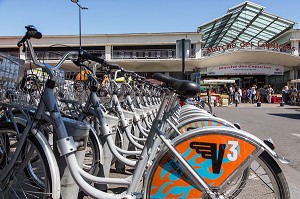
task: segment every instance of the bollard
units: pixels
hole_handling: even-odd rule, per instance
[[[281,101],[280,103],[280,107],[284,107],[284,101]]]
[[[235,107],[238,107],[238,101],[236,99],[235,103]]]
[[[257,102],[257,107],[261,107],[261,102]]]
[[[214,107],[218,106],[217,105],[217,103],[215,99],[214,101]]]

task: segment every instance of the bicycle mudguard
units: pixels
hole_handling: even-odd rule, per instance
[[[211,128],[195,129],[190,131],[177,137],[172,141],[172,145],[207,184],[213,189],[224,185],[232,174],[248,160],[263,148],[268,152],[272,151],[266,146],[264,146],[263,142],[254,136],[241,130],[225,127],[209,127]],[[198,188],[187,174],[186,169],[182,166],[169,149],[165,147],[159,155],[157,159],[155,159],[151,168],[150,168],[146,186],[146,190],[147,198],[199,198],[203,195],[202,188]]]
[[[219,127],[223,126],[226,127],[230,127],[235,128],[234,125],[227,121],[221,118],[210,116],[197,116],[199,117],[188,118],[178,124],[177,127],[182,134],[187,132],[193,129],[209,127]]]

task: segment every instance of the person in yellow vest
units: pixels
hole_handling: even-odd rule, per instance
[[[78,73],[75,78],[75,81],[83,81],[87,80],[88,76],[84,70],[82,70],[81,73]],[[92,74],[91,71],[88,71],[89,74]]]

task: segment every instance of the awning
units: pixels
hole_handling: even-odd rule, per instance
[[[257,43],[258,41],[263,42],[269,42],[285,32],[293,28],[295,22],[273,15],[264,11],[265,7],[247,1],[247,2],[238,5],[228,10],[227,14],[214,20],[199,27],[197,31],[200,32],[204,32],[203,40],[205,43],[203,47],[207,48],[220,45],[228,44],[236,42],[237,43],[241,41]]]
[[[300,79],[295,79],[290,81],[293,83],[300,83]]]
[[[224,84],[231,83],[235,83],[235,80],[229,80],[225,79],[227,80],[223,79],[208,79],[210,80],[206,79],[202,81],[204,82],[202,83],[207,84]]]

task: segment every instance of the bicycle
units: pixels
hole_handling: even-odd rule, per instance
[[[238,129],[222,127],[194,129],[187,133],[178,136],[171,141],[167,139],[160,128],[161,118],[163,118],[164,109],[167,103],[167,92],[163,98],[162,103],[153,122],[149,133],[131,179],[100,178],[93,176],[82,170],[77,160],[82,159],[81,148],[78,150],[77,146],[83,146],[88,134],[88,128],[84,128],[81,132],[77,132],[76,140],[67,131],[56,103],[53,91],[55,84],[53,69],[57,69],[69,55],[79,55],[87,59],[105,64],[104,60],[92,56],[86,53],[76,51],[68,52],[56,66],[52,67],[46,64],[39,63],[34,57],[34,52],[29,39],[38,38],[39,34],[34,27],[28,27],[27,33],[19,43],[25,42],[33,56],[34,62],[45,70],[50,75],[34,119],[39,119],[47,108],[51,114],[55,135],[57,135],[57,146],[62,156],[64,156],[73,178],[78,186],[89,195],[96,198],[134,198],[138,197],[157,198],[167,197],[186,198],[196,197],[209,198],[226,198],[229,182],[237,177],[250,165],[257,162],[264,169],[272,184],[273,197],[290,198],[287,184],[280,168],[274,159],[277,158],[277,154],[272,151],[263,141],[250,134]],[[47,183],[44,190],[44,194],[53,198],[58,198],[60,194],[60,181],[54,177],[59,175],[56,159],[51,148],[42,134],[35,130],[38,121],[31,121],[22,132],[21,137],[17,144],[17,149],[12,160],[2,171],[0,176],[1,186],[6,188],[9,180],[17,168],[13,167],[21,151],[29,152],[23,147],[26,140],[40,152],[40,159],[46,165],[51,165],[51,168],[46,168],[46,179],[52,183]],[[194,97],[200,90],[199,85],[188,81],[170,79],[165,75],[155,74],[154,78],[169,84],[177,93],[189,97]],[[98,183],[110,183],[123,184],[129,186],[125,193],[117,195],[100,191],[93,187],[86,180]],[[164,147],[154,160],[153,164],[148,162],[153,142],[156,136],[160,138]],[[137,188],[146,170],[148,171],[147,179],[144,183],[145,193],[139,196]],[[206,163],[205,171],[198,171],[199,163]],[[249,187],[251,194],[258,193],[256,188]],[[17,166],[24,166],[29,159],[26,155],[22,164]],[[212,174],[217,174],[216,179],[209,179]],[[212,155],[217,153],[217,148],[219,152],[217,157]],[[226,156],[226,162],[222,161]],[[85,126],[84,122],[79,124]]]

